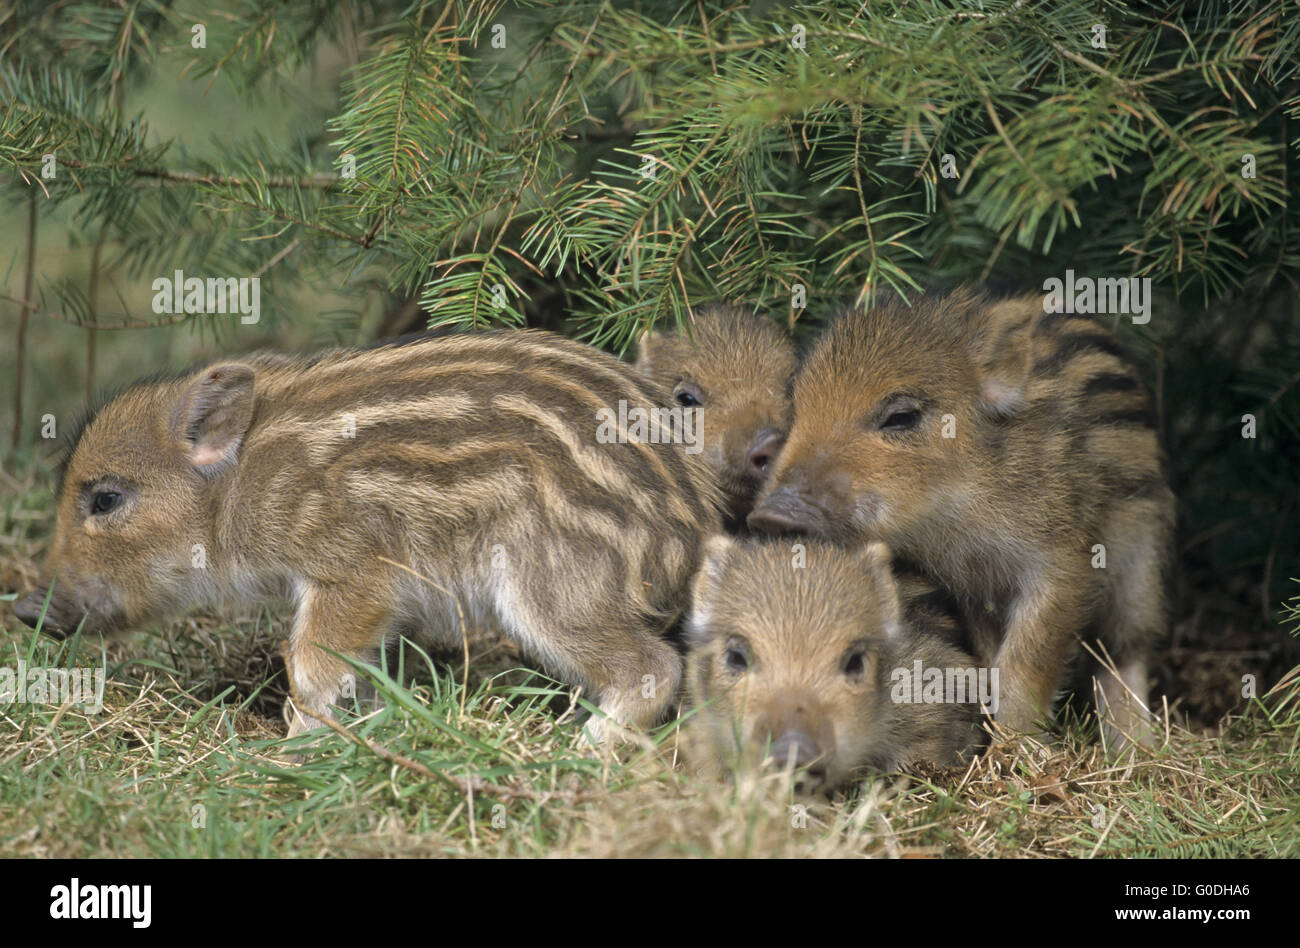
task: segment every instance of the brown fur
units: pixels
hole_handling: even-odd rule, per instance
[[[795,368],[794,344],[776,322],[733,306],[718,305],[700,308],[690,327],[690,338],[655,331],[641,339],[636,367],[679,400],[685,397],[699,400],[704,457],[716,475],[726,497],[729,526],[742,527],[764,476],[779,450],[790,423],[789,385]]]
[[[1147,701],[1147,651],[1167,625],[1166,586],[1174,513],[1149,399],[1110,333],[1093,318],[1044,314],[1039,295],[996,302],[965,289],[943,298],[885,305],[841,319],[825,333],[798,374],[794,388],[796,422],[749,524],[756,529],[805,531],[852,540],[881,539],[957,595],[981,635],[977,657],[1001,667],[1002,724],[1026,732],[1045,717],[1082,636],[1097,629],[1123,680],[1102,673],[1100,695],[1113,744],[1146,737],[1146,712],[1126,695],[1128,688]],[[1106,569],[1093,568],[1095,544],[1105,546]],[[942,436],[947,422],[955,437]]]
[[[44,576],[57,577],[46,626],[112,632],[206,604],[284,596],[296,605],[289,658],[294,687],[314,715],[328,715],[344,684],[346,665],[323,649],[371,659],[397,629],[425,628],[450,645],[460,642],[457,609],[443,592],[380,559],[401,563],[459,597],[469,629],[498,625],[550,670],[595,695],[611,719],[652,726],[676,695],[681,659],[664,634],[684,609],[701,537],[719,528],[718,503],[706,468],[679,443],[599,443],[597,412],[625,402],[650,410],[666,397],[637,373],[606,354],[544,332],[500,332],[418,340],[366,350],[335,350],[310,358],[257,355],[130,388],[105,406],[86,426],[70,456],[58,499],[57,526]],[[89,507],[105,491],[121,495],[117,509],[94,515]],[[15,610],[33,624],[44,596],[38,590]],[[291,735],[316,723],[294,714]]]
[[[733,540],[721,535],[706,543],[705,561],[695,582],[689,628],[687,687],[692,714],[687,748],[700,770],[709,775],[735,767],[754,767],[766,758],[781,765],[789,758],[806,767],[800,789],[834,791],[863,769],[891,770],[921,761],[950,766],[975,749],[980,739],[977,703],[901,703],[893,700],[891,681],[897,668],[910,672],[917,659],[927,668],[973,668],[974,660],[955,645],[961,634],[953,615],[935,606],[935,586],[914,575],[895,580],[888,550],[878,542],[847,549],[819,543],[797,544]]]

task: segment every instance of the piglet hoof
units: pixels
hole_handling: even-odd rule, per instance
[[[306,734],[314,732],[319,735],[324,733],[325,724],[314,716],[326,717],[332,720],[333,716],[327,711],[316,711],[309,713],[297,707],[291,698],[286,700],[283,713],[288,726],[286,740],[292,740]],[[303,751],[285,751],[279,754],[280,758],[288,763],[302,763],[307,757]]]
[[[1130,751],[1139,748],[1146,751],[1152,751],[1159,747],[1152,721],[1144,716],[1135,713],[1131,718],[1123,720],[1107,720],[1103,722],[1103,737],[1107,756],[1113,759],[1126,755]]]
[[[618,744],[622,728],[615,722],[596,711],[590,715],[580,726],[582,737],[581,745],[592,755],[603,758],[612,756],[612,749]]]

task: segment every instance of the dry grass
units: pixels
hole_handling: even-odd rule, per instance
[[[518,669],[518,653],[503,639],[477,645],[465,688],[459,655],[426,665],[418,656],[403,655],[406,674],[373,678],[387,704],[346,721],[357,740],[326,732],[301,766],[285,762],[279,709],[285,697],[278,648],[286,629],[280,613],[192,617],[121,643],[59,643],[19,627],[0,603],[0,667],[22,660],[50,667],[106,664],[111,673],[101,713],[21,703],[0,708],[0,853],[27,856],[672,856],[881,857],[1300,856],[1300,675],[1283,682],[1265,699],[1204,733],[1164,719],[1165,747],[1111,762],[1087,739],[1088,721],[1071,722],[1052,746],[998,743],[964,769],[876,776],[834,801],[798,801],[781,773],[718,785],[693,778],[679,759],[673,726],[610,761],[585,750],[576,732],[572,696],[561,686]],[[0,591],[15,591],[33,583],[51,502],[29,468],[19,475],[3,472],[5,536],[0,537]]]

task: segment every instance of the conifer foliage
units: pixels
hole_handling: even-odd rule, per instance
[[[1300,7],[1286,0],[1125,3],[1103,0],[823,3],[620,2],[508,3],[461,0],[232,0],[211,5],[150,0],[48,3],[19,0],[0,15],[0,202],[13,232],[64,210],[70,234],[102,245],[96,266],[141,277],[185,271],[260,276],[268,317],[311,319],[277,305],[277,287],[303,282],[362,297],[376,289],[415,306],[427,326],[545,325],[621,352],[651,324],[682,322],[689,308],[716,298],[765,307],[805,336],[844,303],[971,280],[1040,288],[1049,277],[1149,278],[1155,301],[1149,323],[1117,325],[1148,360],[1183,511],[1184,566],[1254,614],[1276,618],[1300,559],[1297,500],[1300,465],[1300,198]],[[149,115],[124,112],[125,94],[165,66],[250,97],[278,96],[286,76],[316,64],[328,50],[347,63],[323,110],[284,102],[307,123],[295,142],[250,133],[206,159],[151,131]],[[92,306],[87,285],[6,262],[0,304],[19,326],[42,315],[101,325],[208,320],[209,316],[149,316],[146,299]],[[1242,438],[1243,415],[1254,418],[1253,438]],[[216,133],[195,116],[195,138]]]

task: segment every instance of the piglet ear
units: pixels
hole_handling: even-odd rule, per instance
[[[206,368],[191,380],[181,394],[173,419],[173,431],[195,468],[205,475],[215,475],[236,461],[238,449],[251,422],[253,410],[254,371],[248,365],[229,363]]]
[[[1022,387],[1009,384],[1004,380],[989,377],[980,384],[980,404],[985,412],[997,418],[1009,418],[1021,409],[1025,403],[1024,392]]]
[[[697,644],[707,640],[710,635],[711,617],[714,604],[720,592],[723,578],[726,572],[729,559],[736,546],[735,540],[728,535],[720,533],[707,537],[701,548],[701,563],[692,585],[692,605],[687,625],[691,640]]]
[[[648,375],[654,373],[664,360],[662,354],[665,338],[662,333],[654,331],[648,331],[638,340],[635,368],[642,373]]]
[[[983,324],[972,336],[971,352],[979,387],[979,406],[987,414],[998,419],[1012,417],[1026,405],[1026,393],[1033,354],[1032,321],[1023,318],[1024,301],[1012,300],[997,303],[980,312],[979,317]]]
[[[720,581],[730,555],[737,545],[735,539],[726,533],[717,533],[706,538],[701,547],[701,564],[700,573],[709,575],[710,579],[715,582]]]
[[[881,623],[885,637],[889,639],[897,638],[901,629],[901,609],[899,589],[892,567],[893,554],[887,545],[878,541],[871,541],[862,546],[858,553],[858,561],[866,575],[868,586],[874,593],[878,611],[877,615]]]

